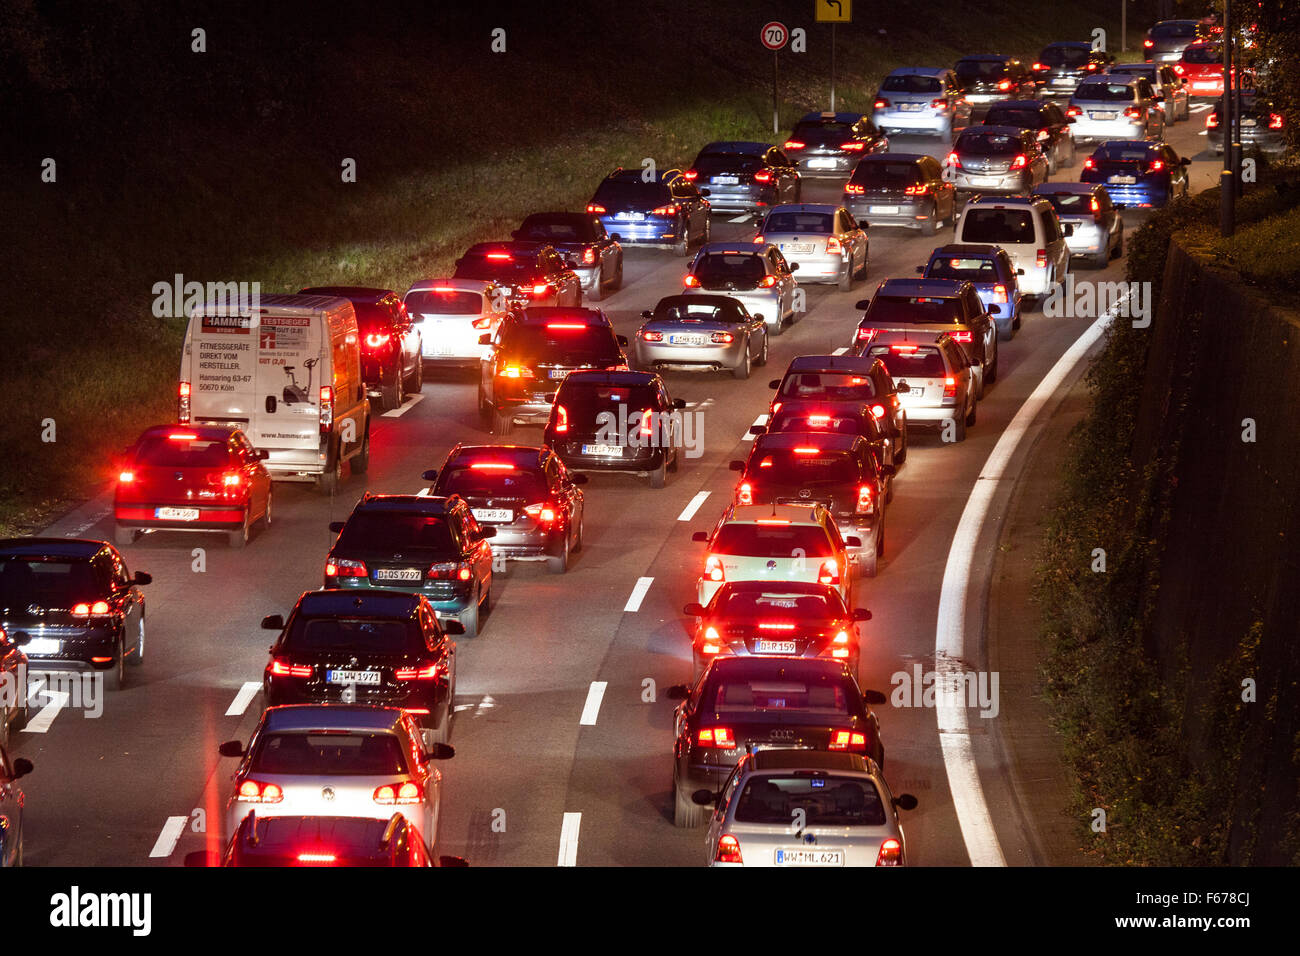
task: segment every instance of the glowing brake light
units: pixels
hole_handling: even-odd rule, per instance
[[[840,729],[833,731],[827,749],[834,750],[865,749],[865,736],[864,732]]]
[[[1047,66],[1040,62],[1034,62],[1030,68],[1036,71],[1040,71],[1048,69]]]
[[[422,790],[419,784],[413,781],[407,781],[402,783],[386,784],[376,788],[373,795],[373,802],[384,805],[398,805],[417,804],[422,802],[423,796]]]
[[[536,283],[531,287],[530,294],[535,298],[544,296],[548,294],[552,291],[552,287],[550,283]]]
[[[886,409],[884,405],[878,403],[870,406],[870,412],[874,418],[879,419],[883,418],[886,413]]]
[[[885,109],[890,107],[890,101],[884,98],[877,98],[874,102],[873,109]]]
[[[1100,206],[1098,201],[1094,196],[1090,201],[1090,210],[1094,213],[1100,213]]]
[[[670,204],[655,208],[651,211],[651,215],[664,216],[676,216],[680,211],[680,206],[674,204]]]
[[[250,779],[246,779],[241,783],[237,792],[237,799],[242,802],[248,802],[269,804],[283,802],[283,789],[275,783],[264,783]]]
[[[124,471],[119,474],[118,479],[119,483],[132,483],[134,480],[134,473],[130,471]]]
[[[743,481],[738,485],[737,496],[737,503],[741,505],[749,505],[753,504],[753,488],[751,482]]]
[[[516,379],[521,378],[535,378],[533,370],[526,366],[507,365],[500,370],[500,377]]]
[[[841,144],[840,149],[848,151],[861,151],[865,149],[865,144],[861,142],[849,142]]]
[[[332,426],[334,410],[333,406],[334,400],[334,391],[332,386],[321,386],[319,393],[319,427],[322,434],[327,433]]]
[[[689,181],[695,181],[698,177],[698,171],[694,169],[688,169],[683,175],[684,178]]]
[[[842,254],[843,250],[843,246],[837,237],[832,236],[827,239],[825,250],[826,254]]]
[[[962,168],[959,155],[955,151],[951,151],[948,155],[946,161],[947,164],[956,168]]]
[[[84,603],[79,603],[73,606],[71,610],[71,616],[78,617],[100,616],[109,614],[109,606],[107,602],[100,600],[92,604]]]
[[[1090,72],[1094,71],[1098,68],[1098,64],[1091,62],[1085,65],[1085,70]]]
[[[945,109],[948,104],[946,98],[937,98],[931,101],[931,108],[938,109]]]
[[[1174,72],[1179,76],[1185,75],[1185,69],[1181,63],[1173,65]]]
[[[1141,109],[1135,106],[1125,107],[1124,112],[1125,116],[1131,119],[1136,119],[1140,117],[1141,113]]]
[[[1086,170],[1091,170],[1095,171],[1097,168],[1096,164],[1093,158],[1089,157],[1084,160],[1083,168]]]
[[[998,82],[997,87],[999,90],[1004,91],[1010,89],[1011,85],[1012,85],[1010,79],[1004,79]]]
[[[440,665],[436,662],[420,666],[395,669],[394,675],[397,680],[435,680],[440,674]]]
[[[790,523],[789,519],[775,519],[769,518],[767,519],[758,519],[756,523],[760,525],[782,526],[789,525]]]
[[[1012,160],[1010,168],[1013,169],[1021,169],[1027,167],[1027,157],[1023,154],[1019,154]]]
[[[1282,114],[1270,113],[1269,117],[1268,128],[1274,130],[1279,130],[1283,128],[1284,120]]]
[[[700,287],[700,283],[697,277],[688,273],[683,277],[683,286],[689,288],[696,288]]]
[[[956,397],[956,381],[955,377],[949,376],[945,378],[944,387],[943,398],[947,399]]]
[[[314,665],[308,665],[294,664],[287,660],[277,658],[272,660],[269,671],[274,676],[301,678],[310,678],[314,672]]]
[[[1148,38],[1143,40],[1143,47],[1146,49],[1151,49],[1154,45],[1154,41]]]
[[[768,170],[765,169],[756,171],[753,175],[754,182],[767,183],[772,180],[772,173]]]
[[[588,327],[583,323],[572,323],[550,322],[545,325],[547,330],[580,330]]]
[[[1008,303],[1008,295],[1006,285],[998,284],[993,287],[993,298],[996,303]]]
[[[555,431],[558,433],[566,433],[569,429],[567,408],[562,405],[556,405],[556,418]]]
[[[828,426],[830,422],[830,415],[815,414],[808,416],[808,422],[811,427],[819,428]]]
[[[738,841],[733,835],[723,834],[719,839],[715,855],[715,862],[739,864],[743,863],[740,847]]]
[[[662,342],[664,337],[662,332],[644,329],[640,331],[640,336],[644,341],[651,342]]]
[[[820,448],[814,447],[797,447],[793,449],[794,454],[804,456],[815,455],[820,453]]]
[[[848,183],[845,187],[845,193],[849,195],[862,195],[866,192],[864,186],[852,183]]]
[[[525,506],[523,510],[528,515],[535,520],[542,524],[548,525],[556,521],[557,513],[554,507],[548,504],[542,503],[538,503]]]
[[[735,748],[735,739],[731,729],[722,727],[702,728],[698,733],[697,741],[700,746],[730,749]]]
[[[1073,117],[1082,115],[1083,111],[1080,107],[1072,105],[1067,107],[1066,112],[1067,117]]]
[[[1040,249],[1036,251],[1036,267],[1041,268],[1046,266],[1046,249]]]
[[[734,334],[727,332],[712,332],[710,338],[711,343],[720,344],[728,344],[734,341]]]
[[[705,571],[705,576],[709,581],[720,582],[725,580],[723,566],[720,557],[716,555],[709,555],[706,560]]]
[[[869,514],[873,512],[874,508],[874,496],[872,487],[868,484],[864,484],[859,487],[856,508],[856,513],[861,514]]]
[[[363,561],[338,558],[328,559],[325,568],[325,576],[330,577],[337,577],[344,578],[348,577],[359,578],[368,577],[368,571]]]
[[[758,625],[759,629],[763,630],[784,631],[792,631],[796,629],[796,625],[791,623],[773,623],[763,622]]]
[[[512,261],[512,255],[508,253],[497,252],[495,253],[488,253],[486,256],[487,259],[497,261]]]
[[[191,384],[187,381],[180,381],[178,387],[178,421],[182,424],[189,423],[191,416]]]
[[[793,140],[788,140],[783,145],[783,149],[800,149],[805,148],[806,144],[805,143]]]
[[[757,283],[757,287],[762,288],[770,288],[775,286],[776,282],[776,277],[772,275],[766,275]]]
[[[653,434],[652,425],[654,414],[653,409],[645,409],[642,414],[642,418],[639,430],[640,437],[644,438],[648,438]]]
[[[374,333],[366,336],[365,343],[369,348],[378,348],[388,343],[391,337],[388,333]]]
[[[585,210],[589,213],[602,214],[606,212],[606,207],[596,203],[588,203]]]
[[[819,569],[818,582],[822,584],[837,585],[840,583],[840,575],[839,566],[837,560],[832,558],[824,561]]]
[[[857,340],[860,342],[869,340],[875,336],[878,330],[874,328],[869,328],[859,327],[857,331]]]
[[[876,866],[900,866],[902,862],[902,845],[900,841],[894,838],[886,838],[881,845],[876,862]],[[1150,46],[1150,41],[1145,42]]]
[[[427,572],[428,578],[436,580],[458,580],[463,582],[468,581],[473,577],[471,566],[457,562],[439,562],[431,565]]]
[[[470,465],[471,470],[497,471],[514,470],[515,466],[508,463],[492,462],[475,462]]]
[[[721,640],[716,628],[709,626],[706,629],[701,649],[701,654],[713,656],[721,652]]]
[[[1152,161],[1151,161],[1148,167],[1148,172],[1156,172],[1160,171],[1164,168],[1164,164],[1162,160],[1157,159]]]
[[[1207,117],[1205,127],[1208,129],[1218,128],[1220,120],[1217,112],[1212,112]]]
[[[596,248],[589,246],[584,248],[582,260],[583,264],[590,265],[596,262]]]
[[[956,330],[949,333],[951,338],[955,341],[961,343],[969,343],[973,342],[973,331],[969,330]]]
[[[904,195],[915,196],[924,195],[927,191],[927,186],[923,184],[917,184],[904,187]]]
[[[177,432],[175,433],[169,433],[167,437],[171,440],[184,441],[197,440],[197,435],[193,433],[183,432]]]
[[[237,473],[229,473],[222,476],[222,483],[225,488],[234,488],[239,487],[242,483],[242,476]]]
[[[331,864],[336,862],[336,855],[329,853],[309,853],[305,852],[298,854],[296,858],[299,863],[310,864]]]

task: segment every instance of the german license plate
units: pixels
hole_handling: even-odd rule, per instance
[[[814,246],[809,243],[784,243],[779,246],[782,253],[801,254],[809,254],[813,252]]]
[[[793,654],[797,652],[797,644],[793,641],[777,641],[759,640],[756,645],[758,653],[771,654]]]
[[[836,165],[836,160],[829,158],[811,158],[806,162],[807,168],[820,169],[833,169]]]
[[[918,112],[924,109],[925,104],[919,103],[912,103],[904,102],[899,105],[899,110],[906,112]]]
[[[1053,85],[1069,85],[1072,81],[1068,78],[1062,77],[1060,78],[1056,78],[1052,80]]]
[[[439,342],[433,343],[432,354],[436,356],[446,356],[451,354],[452,350],[449,344]]]
[[[568,375],[570,370],[566,369],[550,369],[547,376],[551,379],[563,379]]]
[[[381,568],[375,570],[374,575],[376,581],[418,581],[422,580],[423,572],[418,568],[405,568],[397,569]]]
[[[900,398],[905,401],[909,401],[920,398],[924,395],[924,389],[916,386],[911,386],[909,391],[904,393],[900,393]]]
[[[586,455],[609,457],[622,457],[622,447],[602,444],[583,444],[581,447],[581,454]]]
[[[780,866],[844,866],[844,850],[834,850],[776,848],[775,853],[775,865]]]
[[[900,211],[898,206],[873,205],[868,207],[868,214],[889,215],[897,214]]]
[[[26,654],[39,656],[48,655],[55,655],[61,652],[61,641],[53,638],[32,638],[23,648]]]
[[[643,221],[645,218],[645,213],[641,212],[630,212],[624,211],[616,213],[615,218],[619,220],[632,221]]]
[[[1243,117],[1240,121],[1242,127],[1252,127],[1256,126],[1256,120],[1253,118],[1247,118]]]
[[[711,177],[711,182],[714,184],[731,185],[738,184],[739,180],[737,176],[721,175],[723,176],[715,176]]]
[[[509,509],[472,509],[472,513],[475,519],[479,521],[506,522],[512,521],[514,516],[513,511]]]
[[[972,176],[970,180],[972,185],[977,186],[995,186],[999,185],[1001,181],[1000,177],[976,177]]]
[[[704,335],[696,334],[671,334],[669,337],[670,344],[679,345],[687,345],[696,346],[706,344],[707,339]]]
[[[1112,184],[1131,185],[1136,183],[1136,177],[1132,176],[1110,176],[1108,182]]]
[[[193,521],[198,520],[199,516],[199,509],[187,508],[161,507],[156,509],[156,518],[160,520]]]
[[[379,671],[344,670],[328,669],[326,673],[327,682],[335,684],[352,684],[379,685],[381,681],[381,675]]]
[[[1107,111],[1105,112],[1093,112],[1089,114],[1091,119],[1102,121],[1114,120],[1118,116],[1116,112]]]

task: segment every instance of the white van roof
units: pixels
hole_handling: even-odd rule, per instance
[[[257,300],[261,309],[274,308],[279,312],[310,314],[334,311],[341,308],[352,308],[350,300],[339,296],[304,294],[261,294]],[[202,312],[209,315],[220,314],[222,309],[230,309],[233,305],[237,311],[242,311],[238,302],[225,301],[220,303],[205,303],[202,307]]]

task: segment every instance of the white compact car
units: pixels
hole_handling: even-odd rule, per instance
[[[1046,295],[1068,274],[1071,254],[1066,240],[1073,232],[1073,225],[1061,224],[1051,202],[1042,197],[977,197],[969,202],[961,215],[955,239],[957,243],[986,243],[999,246],[1007,252],[1016,268],[1025,270],[1019,281],[1022,294],[1039,296]]]
[[[416,281],[406,292],[403,300],[409,316],[421,330],[423,359],[429,365],[457,365],[477,368],[489,349],[479,344],[482,334],[494,334],[509,309],[507,291],[490,281],[452,278],[435,278]]]

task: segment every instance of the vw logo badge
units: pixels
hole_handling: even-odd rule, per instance
[[[777,565],[775,560],[768,560],[766,567],[768,571],[776,569]]]
[[[322,788],[321,795],[325,801],[333,801],[335,797],[335,790],[331,787],[327,786]]]
[[[799,494],[800,498],[806,499],[811,497],[811,489],[800,489]]]

